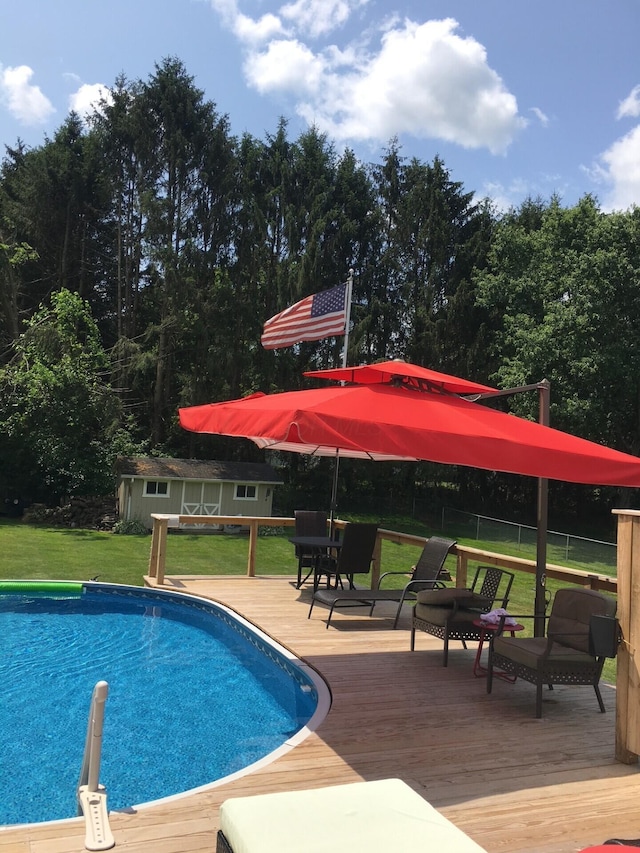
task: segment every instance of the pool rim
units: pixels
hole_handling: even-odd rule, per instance
[[[330,710],[332,699],[330,687],[318,670],[296,655],[284,645],[232,608],[216,599],[175,590],[166,590],[150,587],[94,581],[78,581],[84,590],[113,590],[128,591],[180,603],[199,602],[210,609],[217,608],[272,650],[276,654],[284,658],[291,667],[299,670],[311,683],[316,692],[318,699],[315,710],[308,722],[282,744],[256,761],[239,770],[202,785],[156,799],[139,803],[134,803],[122,808],[108,809],[109,814],[125,814],[178,800],[219,787],[250,774],[270,764],[285,755],[315,732]],[[39,827],[62,823],[84,821],[83,816],[61,818],[52,820],[0,825],[0,832],[18,828]],[[55,596],[54,584],[60,584],[62,594],[66,594],[62,587],[68,587],[69,581],[46,580],[47,589],[42,598]],[[7,594],[24,594],[28,591],[26,587]],[[17,583],[30,583],[16,578]],[[39,581],[33,580],[33,586],[37,587]]]

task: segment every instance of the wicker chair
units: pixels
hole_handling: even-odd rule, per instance
[[[425,545],[418,561],[412,570],[410,578],[404,587],[395,589],[381,589],[384,578],[400,574],[406,577],[407,572],[389,571],[380,576],[377,588],[369,590],[346,590],[328,589],[315,592],[311,608],[315,602],[320,602],[330,607],[326,628],[328,628],[335,608],[369,606],[369,617],[373,614],[376,602],[398,602],[393,628],[397,627],[404,601],[414,600],[417,592],[426,589],[432,589],[445,586],[440,579],[450,579],[450,575],[444,568],[444,563],[450,550],[455,544],[454,540],[434,536],[429,538]]]
[[[599,685],[602,669],[607,656],[615,656],[617,649],[617,622],[615,618],[616,600],[594,591],[580,588],[563,588],[556,592],[548,621],[546,637],[531,637],[515,638],[496,634],[490,646],[486,691],[491,694],[494,667],[536,685],[536,718],[542,717],[542,690],[546,683],[551,690],[554,684],[593,685],[601,712],[605,712]],[[602,622],[616,632],[614,639],[603,637]],[[519,621],[532,617],[516,616]]]
[[[466,649],[466,641],[479,641],[481,628],[473,624],[474,620],[478,620],[481,613],[490,611],[494,606],[505,608],[508,602],[514,574],[489,566],[478,566],[471,588],[449,588],[441,590],[426,590],[418,593],[412,621],[410,649],[414,651],[416,631],[420,630],[444,640],[443,666],[448,666],[449,640],[460,640]]]
[[[327,512],[318,511],[294,510],[296,536],[327,536]],[[295,546],[295,555],[298,559],[297,579],[296,588],[300,588],[302,584],[314,573],[316,562],[316,552],[311,549],[306,549],[302,546]],[[302,575],[306,570],[306,575],[303,579]]]
[[[355,589],[354,574],[369,574],[377,537],[378,525],[368,523],[349,523],[345,526],[337,558],[330,555],[322,557],[316,567],[314,581],[314,594],[311,605],[311,610],[318,591],[319,578],[323,575],[327,577],[327,587],[333,581],[336,588],[341,585],[344,577],[348,582],[350,589]]]

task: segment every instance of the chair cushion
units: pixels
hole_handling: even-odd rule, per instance
[[[480,853],[483,849],[437,811],[415,791],[399,779],[388,779],[380,781],[362,782],[310,790],[266,794],[225,800],[220,807],[220,827],[234,853],[318,853],[365,850],[371,853],[414,850],[426,837],[429,850],[453,853]]]
[[[496,636],[493,641],[494,652],[529,668],[534,670],[539,668],[542,663],[542,656],[547,647],[547,639],[543,637],[519,638],[513,638],[506,636]],[[557,643],[553,643],[548,661],[554,665],[565,663],[574,664],[582,662],[588,664],[593,663],[593,658],[588,653]]]
[[[457,624],[463,623],[472,625],[473,621],[479,618],[479,612],[476,610],[471,610],[460,608],[454,613],[453,608],[434,605],[421,604],[419,601],[415,606],[414,614],[416,618],[420,619],[429,624],[436,625],[442,627],[449,622]]]
[[[484,610],[491,606],[492,601],[488,598],[472,591],[468,589],[451,587],[452,588],[420,590],[417,594],[417,601],[422,604],[443,607],[452,607],[456,604],[461,608],[480,610]]]
[[[606,615],[614,615],[616,606],[615,600],[589,590],[564,588],[556,593],[548,625],[547,634],[563,645],[570,646],[586,653],[590,653],[589,632],[589,623],[591,614]]]

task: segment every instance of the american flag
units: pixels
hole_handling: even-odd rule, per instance
[[[347,284],[345,283],[325,291],[309,296],[270,318],[264,325],[261,341],[264,349],[273,349],[287,347],[299,342],[319,340],[335,335],[345,335],[346,315],[346,298]]]

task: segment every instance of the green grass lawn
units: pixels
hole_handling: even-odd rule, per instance
[[[19,521],[1,519],[0,524],[0,545],[1,551],[0,578],[86,580],[98,577],[101,581],[141,585],[147,572],[151,540],[150,536],[118,535],[106,532],[27,525]],[[180,533],[168,535],[166,565],[168,574],[245,574],[247,567],[248,543],[246,535]],[[292,546],[287,539],[294,533],[291,528],[280,535],[259,536],[256,549],[256,574],[294,575],[297,567]],[[408,571],[420,555],[420,547],[382,541],[382,571]],[[534,580],[532,575],[516,572],[509,608],[515,612],[529,613],[532,609]],[[499,553],[535,558],[535,554],[524,553],[517,543],[481,541],[462,537],[447,531],[462,544]],[[441,533],[419,522],[397,518],[389,518],[380,522],[380,527],[425,536]],[[403,586],[404,578],[392,578],[387,585]],[[446,565],[455,575],[455,558],[449,557]],[[549,588],[552,593],[559,584],[549,581]],[[476,568],[470,563],[470,575]],[[365,520],[362,516],[351,520]]]

